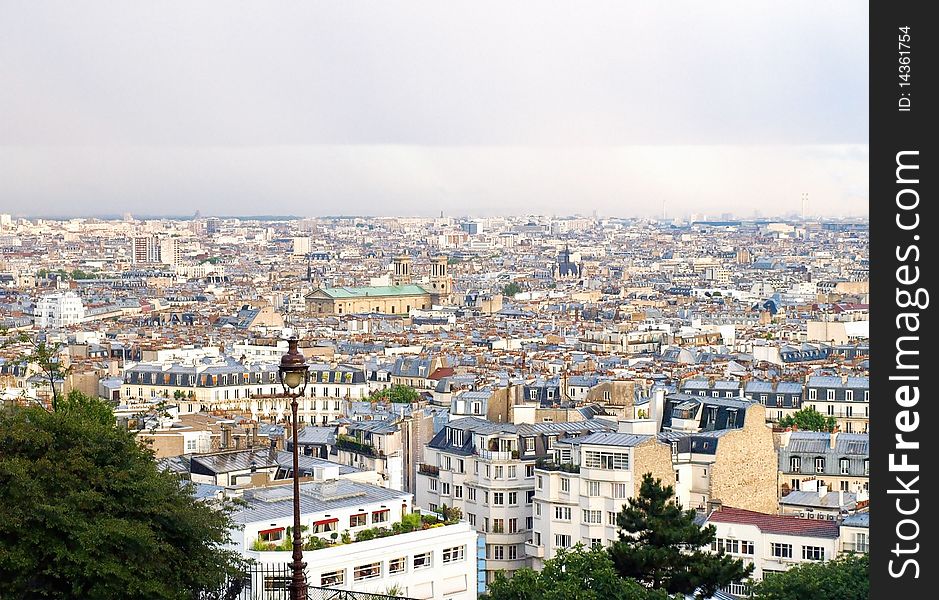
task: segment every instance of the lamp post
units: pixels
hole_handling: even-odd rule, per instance
[[[307,591],[305,576],[305,566],[302,553],[303,546],[300,523],[299,480],[299,461],[297,437],[298,433],[298,398],[304,394],[309,378],[309,372],[304,356],[298,349],[298,339],[291,336],[287,353],[281,359],[278,372],[285,394],[291,398],[293,449],[292,455],[293,461],[293,551],[291,567],[293,572],[290,587],[290,600],[307,600]]]

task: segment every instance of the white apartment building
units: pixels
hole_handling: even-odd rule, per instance
[[[716,526],[716,539],[711,548],[715,551],[723,550],[736,558],[743,559],[745,564],[753,564],[755,568],[752,577],[753,581],[760,581],[769,573],[782,572],[803,563],[831,560],[840,554],[841,548],[839,525],[836,521],[803,519],[792,516],[773,515],[729,507],[720,507],[703,518],[703,524]],[[744,593],[743,585],[729,591],[733,593]]]
[[[307,527],[306,533],[336,544],[321,549],[304,551],[307,583],[312,586],[370,593],[385,593],[396,586],[400,595],[418,599],[451,600],[475,600],[477,595],[476,532],[465,522],[438,526],[361,541],[354,541],[358,533],[375,528],[392,529],[412,512],[411,495],[363,483],[334,478],[335,473],[323,473],[320,480],[301,485],[301,523]],[[242,499],[248,504],[233,514],[236,527],[232,532],[234,549],[261,565],[284,566],[292,560],[290,551],[262,549],[281,545],[293,523],[292,488],[286,485],[246,490]],[[289,582],[289,570],[283,577],[256,577],[252,582],[252,593],[263,598],[269,592],[285,590]]]
[[[536,460],[545,458],[559,439],[601,431],[610,431],[612,423],[596,419],[575,422],[526,424],[494,423],[475,417],[452,420],[437,433],[425,449],[424,462],[417,468],[416,503],[423,508],[438,512],[444,505],[459,508],[470,525],[483,535],[485,549],[480,558],[484,559],[485,575],[480,577],[481,587],[491,582],[497,571],[504,571],[510,575],[520,568],[532,566],[524,546],[532,537]]]
[[[230,357],[207,357],[199,360],[140,362],[125,369],[121,393],[121,399],[148,399],[163,398],[179,407],[180,415],[207,410],[232,410],[251,414],[253,419],[282,420],[290,413],[290,400],[284,397],[278,374],[278,362],[242,362]],[[348,401],[364,399],[368,394],[368,384],[362,370],[349,367],[320,364],[310,366],[310,381],[299,403],[298,417],[300,422],[320,425],[333,422],[347,414]]]
[[[628,500],[637,494],[643,475],[648,472],[668,485],[674,485],[670,447],[650,434],[600,432],[558,442],[554,461],[537,465],[535,471],[534,526],[525,550],[539,569],[544,561],[555,557],[559,548],[569,548],[579,543],[589,546],[609,546],[617,537],[617,515]]]
[[[73,292],[68,291],[61,293],[55,293],[42,296],[37,303],[34,314],[36,326],[40,328],[61,328],[80,323],[85,319],[85,309],[81,298]]]

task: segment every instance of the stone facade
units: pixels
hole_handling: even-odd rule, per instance
[[[756,404],[747,409],[743,428],[729,431],[720,438],[711,472],[709,493],[711,500],[719,501],[724,505],[771,514],[777,512],[777,483],[776,478],[778,469],[777,454],[774,446],[772,430],[765,425],[765,408]]]

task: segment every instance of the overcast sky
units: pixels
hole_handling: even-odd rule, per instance
[[[85,1],[0,0],[0,211],[24,215],[137,214],[368,214],[568,214],[577,212],[624,216],[698,213],[777,214],[799,210],[801,192],[810,193],[810,214],[866,216],[868,197],[868,14],[862,2],[646,1],[407,1]]]

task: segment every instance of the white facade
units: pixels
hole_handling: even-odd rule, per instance
[[[420,599],[449,600],[475,600],[477,567],[475,555],[477,534],[466,522],[442,525],[365,541],[342,543],[322,549],[303,551],[308,585],[363,592],[386,593],[396,586],[399,595]],[[378,527],[389,529],[412,510],[411,495],[349,480],[329,480],[304,484],[301,489],[301,523],[307,527],[306,532],[326,540],[340,540],[344,533],[354,539],[358,532]],[[292,560],[290,551],[255,550],[257,544],[282,542],[293,522],[291,486],[248,490],[243,498],[249,505],[234,514],[235,522],[239,524],[231,533],[236,551],[262,564],[285,565]],[[286,579],[279,581],[252,581],[252,589],[264,596],[264,584],[280,590],[287,583]]]
[[[59,328],[80,323],[85,319],[85,310],[81,298],[73,292],[69,292],[49,294],[40,298],[38,302],[34,313],[36,326],[42,328]]]

